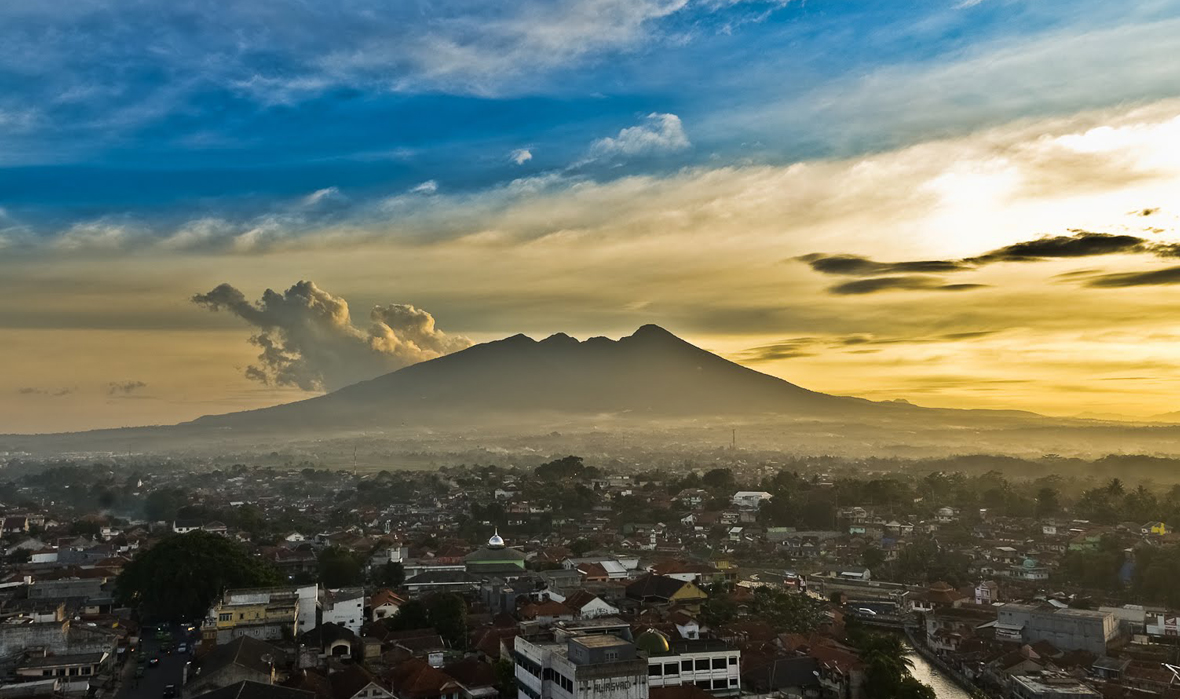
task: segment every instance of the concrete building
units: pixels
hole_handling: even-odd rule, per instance
[[[333,623],[344,627],[359,635],[361,627],[365,621],[364,607],[365,597],[363,588],[355,588],[344,588],[333,590],[323,590],[320,599],[321,623]]]
[[[1014,675],[1009,678],[1011,695],[1015,699],[1097,699],[1103,695],[1090,686],[1070,676],[1051,674],[1031,674],[1027,675]]]
[[[609,634],[583,634],[568,636],[558,635],[531,640],[518,636],[514,641],[515,669],[519,699],[648,699],[648,661],[638,653],[635,645],[624,638]]]
[[[221,600],[210,609],[202,627],[202,637],[205,643],[221,645],[241,636],[249,636],[262,640],[279,640],[285,637],[294,638],[300,634],[315,628],[318,591],[317,585],[299,587],[253,588],[226,591]]]
[[[1033,643],[1045,640],[1061,650],[1085,650],[1099,656],[1106,655],[1108,642],[1118,636],[1119,624],[1114,615],[1108,612],[1018,604],[1006,604],[997,608],[998,615],[996,631],[997,639]]]

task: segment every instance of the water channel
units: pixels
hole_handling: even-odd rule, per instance
[[[912,671],[913,676],[922,682],[929,685],[933,688],[938,699],[969,699],[970,695],[956,684],[952,679],[940,670],[934,667],[916,652],[910,649],[907,656],[913,662]]]

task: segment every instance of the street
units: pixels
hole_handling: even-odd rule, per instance
[[[185,664],[192,659],[190,652],[182,653],[177,652],[176,647],[181,643],[186,643],[191,651],[192,643],[199,636],[175,629],[172,636],[173,654],[165,654],[160,648],[162,642],[155,639],[154,631],[144,628],[140,647],[145,650],[144,666],[144,676],[139,679],[134,678],[135,668],[138,663],[136,656],[129,658],[121,673],[122,685],[115,695],[116,699],[162,699],[164,690],[167,685],[175,685],[178,697],[182,695],[182,680]],[[147,662],[154,657],[158,657],[160,662],[154,667],[147,666]]]

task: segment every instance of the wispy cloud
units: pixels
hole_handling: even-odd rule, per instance
[[[509,155],[509,159],[517,165],[521,165],[533,159],[533,155],[530,149],[522,149],[513,150]]]

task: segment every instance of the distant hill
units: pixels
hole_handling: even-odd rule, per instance
[[[810,415],[830,418],[924,410],[902,402],[876,403],[862,399],[821,394],[742,366],[697,347],[654,325],[647,325],[616,341],[600,336],[581,341],[560,333],[540,341],[521,335],[482,344],[443,357],[421,363],[311,399],[269,408],[200,418],[191,424],[251,429],[282,426],[353,427],[376,426],[392,423],[463,419],[492,420],[507,414],[533,413],[602,414],[680,417],[694,415]]]

